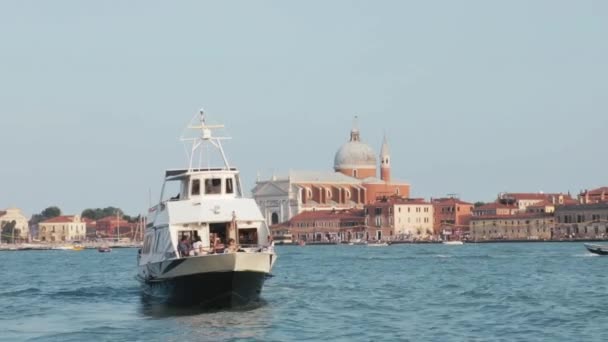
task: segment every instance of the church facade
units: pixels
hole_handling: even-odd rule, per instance
[[[359,128],[355,124],[350,133],[350,138],[335,154],[333,171],[290,171],[286,177],[273,177],[268,180],[258,180],[252,192],[253,196],[266,219],[269,225],[282,223],[303,212],[309,211],[328,210],[363,209],[366,204],[374,203],[378,198],[396,195],[409,198],[410,192],[410,185],[405,182],[396,181],[391,178],[391,159],[388,143],[385,136],[379,155],[379,164],[374,150],[368,145],[361,141]]]

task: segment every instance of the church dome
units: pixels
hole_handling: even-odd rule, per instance
[[[376,168],[377,160],[373,149],[368,145],[360,141],[359,132],[357,128],[352,128],[350,141],[341,146],[341,148],[336,153],[334,161],[334,167],[336,170],[343,169]]]

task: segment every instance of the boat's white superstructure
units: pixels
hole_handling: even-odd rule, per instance
[[[224,126],[206,124],[204,112],[200,111],[197,123],[188,126],[198,132],[197,137],[181,139],[192,143],[189,158],[188,168],[166,171],[161,198],[158,204],[150,208],[143,246],[138,257],[138,278],[144,286],[145,293],[165,297],[168,301],[181,304],[199,304],[217,306],[231,306],[247,303],[258,298],[265,278],[270,273],[276,258],[266,223],[257,205],[253,199],[243,197],[239,175],[236,168],[230,167],[221,144],[222,138],[213,136],[211,131]],[[221,167],[202,166],[204,156],[202,149],[210,146],[217,150],[223,163]],[[196,248],[191,247],[198,241]]]

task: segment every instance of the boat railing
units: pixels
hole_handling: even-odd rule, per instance
[[[219,255],[235,253],[266,253],[270,252],[270,253],[274,252],[274,245],[266,245],[249,244],[245,245],[240,245],[236,251],[229,251],[228,248],[224,248],[217,250],[213,251],[209,251],[208,249],[204,250],[203,254],[182,256],[176,258],[185,258],[201,256]],[[176,257],[176,255],[172,255],[172,257]]]

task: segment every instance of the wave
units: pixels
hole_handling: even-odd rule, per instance
[[[28,288],[26,289],[9,291],[5,292],[0,292],[0,297],[9,296],[31,295],[33,295],[41,293],[40,289],[36,288]]]
[[[112,298],[129,297],[139,293],[139,288],[135,286],[130,287],[118,288],[103,286],[87,286],[65,290],[61,290],[48,293],[49,296],[59,299],[76,299],[85,298],[98,301],[105,301]]]

